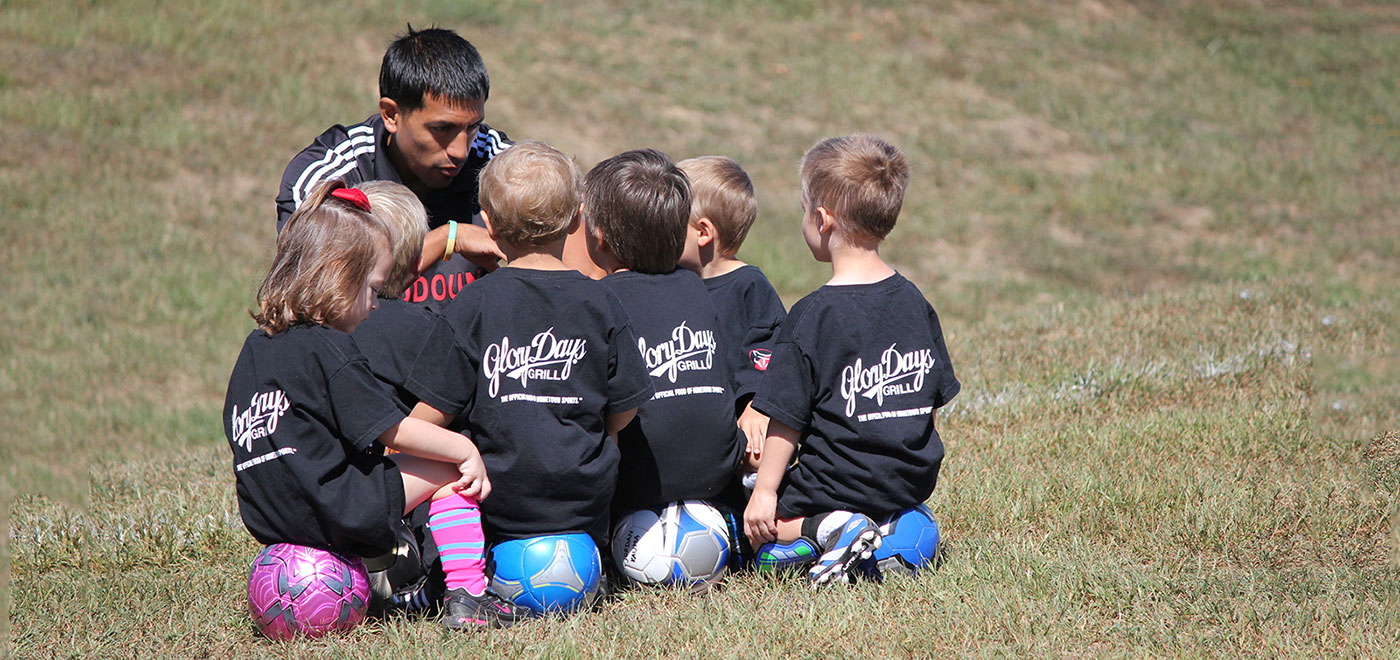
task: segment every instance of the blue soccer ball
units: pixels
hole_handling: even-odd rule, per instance
[[[940,538],[938,526],[929,509],[924,503],[888,517],[879,527],[884,540],[870,558],[858,565],[857,571],[878,581],[891,576],[912,576],[932,564]]]
[[[602,572],[601,559],[597,545],[588,534],[572,533],[540,536],[501,542],[490,550],[491,587],[497,594],[537,613],[569,612],[590,607],[599,596]]]

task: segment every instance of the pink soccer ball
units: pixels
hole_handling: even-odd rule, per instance
[[[285,640],[297,636],[317,637],[332,631],[348,630],[362,622],[366,615],[370,593],[367,571],[361,559],[311,547],[282,543],[267,546],[255,557],[250,568],[248,595],[249,612],[259,632],[273,640]]]

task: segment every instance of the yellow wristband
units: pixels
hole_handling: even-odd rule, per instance
[[[449,231],[443,261],[450,261],[455,251],[455,245],[458,229],[458,223],[455,221],[449,221]]]

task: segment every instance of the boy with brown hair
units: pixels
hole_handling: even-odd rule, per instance
[[[832,280],[794,305],[778,336],[772,361],[752,405],[771,419],[756,485],[744,515],[746,532],[755,545],[774,541],[787,546],[808,545],[790,555],[821,554],[806,576],[815,587],[843,580],[852,566],[878,548],[882,538],[871,517],[883,517],[923,503],[933,491],[945,450],[935,426],[936,409],[948,403],[959,391],[936,312],[918,289],[883,261],[877,250],[898,219],[910,170],[900,150],[871,134],[824,139],[807,152],[802,163],[803,236],[815,259],[833,264]]]
[[[691,182],[692,200],[685,245],[679,264],[702,277],[720,315],[722,326],[732,342],[726,357],[733,375],[736,418],[747,439],[747,453],[753,466],[760,460],[768,424],[767,417],[755,411],[750,404],[772,354],[773,341],[786,315],[781,299],[760,269],[737,258],[737,253],[757,216],[757,203],[751,179],[737,162],[724,156],[704,156],[685,160],[677,164]]]
[[[585,236],[591,261],[609,274],[601,280],[617,295],[632,321],[638,339],[634,345],[647,366],[656,394],[638,409],[637,419],[619,433],[622,457],[613,509],[623,512],[691,499],[713,499],[734,485],[734,472],[742,457],[743,441],[734,424],[733,397],[719,315],[698,275],[679,267],[691,205],[690,186],[685,174],[662,152],[648,149],[623,152],[598,164],[586,176],[584,197]]]

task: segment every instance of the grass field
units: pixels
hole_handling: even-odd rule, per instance
[[[1395,657],[1400,646],[1400,185],[1400,6],[1332,1],[867,3],[861,8],[811,0],[735,3],[456,1],[301,3],[0,0],[0,271],[6,282],[0,338],[0,508],[9,518],[0,546],[9,653],[15,657],[930,657],[950,655]],[[258,549],[238,521],[220,412],[228,371],[250,323],[246,311],[271,256],[276,185],[285,162],[329,124],[359,122],[374,109],[379,56],[406,21],[457,28],[483,51],[494,80],[487,121],[516,138],[544,138],[588,165],[624,149],[650,145],[679,158],[717,152],[737,158],[756,179],[761,218],[740,256],[763,267],[790,304],[829,275],[798,239],[798,158],[819,137],[875,131],[907,150],[915,177],[885,254],[938,308],[964,392],[938,419],[949,453],[931,505],[945,534],[941,569],[904,581],[811,593],[799,583],[741,575],[703,599],[670,592],[627,593],[590,614],[483,635],[448,635],[429,619],[375,623],[334,639],[278,646],[257,638],[242,607],[248,561]]]

